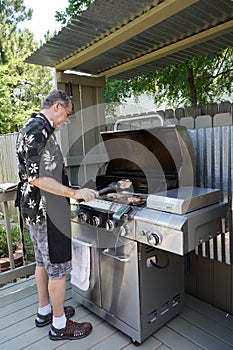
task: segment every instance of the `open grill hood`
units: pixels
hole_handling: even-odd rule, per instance
[[[146,178],[148,184],[147,193],[151,193],[155,191],[153,184],[153,180],[173,177],[177,177],[177,186],[192,186],[194,183],[195,161],[193,145],[186,128],[181,126],[170,126],[168,127],[158,127],[150,129],[134,130],[107,132],[102,132],[101,134],[110,160],[105,168],[105,175],[110,176],[118,176],[123,178],[138,177],[142,177]]]

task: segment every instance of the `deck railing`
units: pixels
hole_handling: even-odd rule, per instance
[[[9,190],[3,191],[3,186],[0,186],[1,191],[0,194],[0,202],[3,207],[4,224],[6,231],[7,242],[8,250],[8,258],[3,258],[4,263],[8,263],[9,259],[9,270],[2,272],[0,269],[0,286],[5,284],[11,281],[17,280],[19,278],[33,274],[35,269],[35,263],[28,264],[27,259],[25,259],[26,255],[25,248],[23,243],[24,241],[23,232],[21,232],[21,242],[19,242],[23,245],[23,249],[22,260],[23,266],[16,268],[15,263],[13,247],[10,218],[9,205],[10,203],[15,201],[16,193],[16,188],[13,187]],[[6,185],[11,185],[9,184],[3,184]],[[20,224],[19,229],[20,231]],[[1,269],[1,264],[0,267]]]

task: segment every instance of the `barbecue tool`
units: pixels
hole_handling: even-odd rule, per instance
[[[116,192],[120,191],[129,190],[131,187],[132,189],[132,182],[128,179],[123,179],[125,180],[120,180],[116,182],[111,183],[106,187],[98,191],[98,194],[101,195],[106,194],[112,192]]]

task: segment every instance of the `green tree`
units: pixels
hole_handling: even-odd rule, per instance
[[[1,15],[0,50],[0,134],[17,131],[29,116],[32,111],[39,111],[42,97],[51,89],[53,76],[50,68],[24,63],[25,58],[36,49],[38,45],[34,39],[33,34],[28,30],[18,30],[17,24],[26,19],[31,17],[31,10],[26,11],[22,1],[14,0],[0,1]]]
[[[157,70],[153,73],[135,78],[130,81],[131,90],[136,96],[141,93],[146,92],[154,94],[154,99],[156,104],[160,104],[162,102],[166,102],[175,108],[181,106],[195,106],[199,104],[205,104],[223,100],[223,96],[230,96],[233,91],[233,48],[228,48],[222,51],[203,56],[199,56],[179,65],[171,66],[161,70]]]
[[[60,22],[64,25],[71,21],[72,19],[76,19],[77,15],[81,14],[94,0],[69,0],[69,4],[67,8],[62,12],[56,11],[56,15],[55,16],[56,20]]]
[[[233,48],[228,49],[208,55],[198,57],[177,65],[168,67],[164,69],[157,70],[149,74],[141,76],[125,81],[109,78],[107,81],[105,92],[105,101],[108,103],[112,102],[117,103],[123,102],[126,97],[137,96],[143,93],[153,94],[155,103],[157,104],[166,103],[170,106],[175,108],[179,106],[195,106],[199,104],[205,104],[220,101],[223,95],[231,95],[233,90]],[[57,13],[56,19],[66,25],[72,19],[76,18],[92,1],[90,0],[69,0],[69,5],[63,13]]]
[[[12,33],[14,33],[17,29],[17,24],[27,19],[31,19],[32,13],[32,9],[26,9],[23,3],[23,0],[0,0],[0,63],[5,64],[7,61],[7,56],[5,50],[5,45],[10,38]]]

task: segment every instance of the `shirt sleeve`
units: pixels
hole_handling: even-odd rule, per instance
[[[54,135],[49,135],[44,127],[39,127],[28,131],[25,136],[25,164],[29,182],[34,179],[39,177],[48,176],[53,177],[52,173],[56,166],[55,158],[54,153],[54,148],[53,143],[51,139]]]

